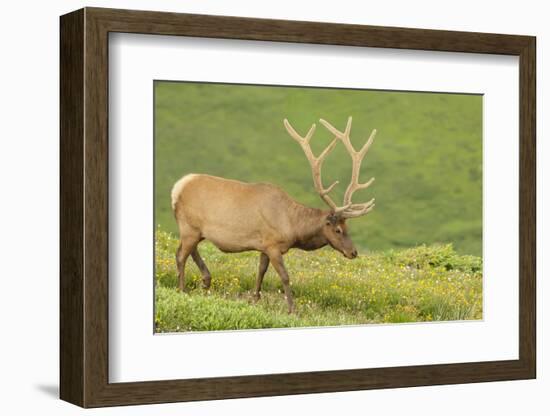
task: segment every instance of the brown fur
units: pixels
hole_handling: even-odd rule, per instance
[[[178,268],[180,290],[185,290],[184,269],[187,258],[190,254],[203,275],[203,287],[208,288],[210,284],[210,274],[197,249],[198,243],[205,239],[210,241],[222,251],[232,253],[253,250],[261,252],[257,284],[254,297],[259,300],[263,277],[270,262],[281,277],[290,313],[293,309],[293,304],[288,275],[284,265],[282,255],[292,248],[307,250],[314,250],[329,244],[349,258],[354,258],[357,253],[348,235],[345,220],[331,211],[307,207],[295,201],[279,187],[264,183],[248,183],[200,174],[192,174],[184,177],[174,185],[172,196],[172,205],[180,233],[180,244],[176,256]]]

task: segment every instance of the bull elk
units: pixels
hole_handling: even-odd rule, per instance
[[[178,286],[181,291],[185,290],[185,265],[189,254],[200,270],[204,288],[210,288],[211,274],[196,248],[202,240],[208,240],[223,252],[234,253],[253,250],[260,252],[259,267],[253,298],[256,302],[260,298],[262,281],[270,262],[280,276],[287,301],[289,314],[294,309],[288,274],[283,261],[283,255],[293,248],[310,251],[329,245],[349,259],[357,258],[357,251],[348,234],[346,220],[365,215],[374,208],[374,198],[365,203],[354,204],[351,199],[355,191],[369,187],[375,178],[363,183],[358,182],[361,164],[375,137],[377,130],[373,130],[369,138],[360,150],[355,150],[350,139],[352,118],[349,117],[344,132],[340,131],[321,118],[320,123],[335,137],[317,158],[313,153],[309,144],[317,126],[312,125],[305,137],[301,137],[285,118],[284,125],[288,133],[301,147],[311,167],[315,189],[329,208],[324,210],[305,206],[292,199],[287,193],[275,185],[264,183],[248,183],[202,174],[188,174],[175,183],[171,195],[172,208],[179,228],[180,243],[176,253],[178,276]],[[335,147],[338,141],[342,142],[352,159],[352,169],[351,180],[345,192],[342,206],[338,206],[328,194],[338,184],[338,180],[325,188],[322,181],[321,171],[324,160]]]

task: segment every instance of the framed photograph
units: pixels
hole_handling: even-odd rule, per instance
[[[526,379],[536,377],[535,290],[535,37],[93,8],[86,8],[61,16],[61,137],[60,398],[83,407],[92,407]]]

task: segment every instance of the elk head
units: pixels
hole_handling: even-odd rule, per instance
[[[347,231],[346,219],[364,216],[374,208],[374,198],[365,203],[352,203],[352,197],[354,192],[361,189],[365,189],[373,183],[374,177],[364,183],[359,182],[361,164],[373,141],[377,130],[373,130],[369,138],[360,150],[356,151],[351,142],[350,136],[352,120],[351,115],[343,132],[338,130],[325,120],[319,119],[320,123],[335,136],[331,142],[317,158],[313,153],[309,144],[317,125],[312,125],[305,137],[301,137],[290,124],[287,119],[284,119],[284,125],[290,136],[300,144],[310,164],[315,188],[324,202],[331,208],[324,214],[322,232],[329,245],[340,252],[346,257],[352,259],[357,257],[357,251]],[[326,188],[323,186],[321,174],[322,165],[325,159],[334,148],[339,140],[343,143],[352,160],[352,172],[350,182],[345,192],[342,206],[337,206],[329,195],[330,191],[340,182],[336,181]]]

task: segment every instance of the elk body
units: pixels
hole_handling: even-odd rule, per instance
[[[359,189],[365,189],[373,182],[374,178],[365,183],[359,183],[360,165],[373,140],[377,130],[374,130],[362,148],[357,152],[350,141],[351,117],[349,117],[345,130],[341,132],[324,120],[319,120],[335,137],[326,149],[317,157],[313,155],[309,143],[315,131],[315,123],[305,137],[301,137],[285,118],[284,125],[290,136],[300,144],[311,166],[315,189],[329,208],[324,210],[305,206],[292,199],[286,192],[274,185],[263,183],[248,183],[202,174],[190,174],[183,177],[173,186],[171,197],[173,211],[179,228],[180,243],[176,253],[179,289],[185,291],[185,264],[190,255],[201,271],[204,288],[210,288],[211,274],[196,248],[203,239],[210,241],[223,252],[234,253],[253,250],[260,252],[258,275],[253,296],[256,301],[260,298],[262,281],[270,262],[280,276],[287,301],[289,313],[293,311],[293,301],[289,281],[289,276],[284,264],[283,255],[291,249],[314,250],[329,245],[351,260],[357,256],[357,251],[348,234],[346,219],[363,216],[374,208],[374,199],[362,204],[352,204],[352,194]],[[352,159],[352,170],[351,181],[345,192],[343,206],[337,206],[328,194],[337,185],[338,181],[326,188],[322,184],[321,171],[323,162],[339,141],[343,143]]]

